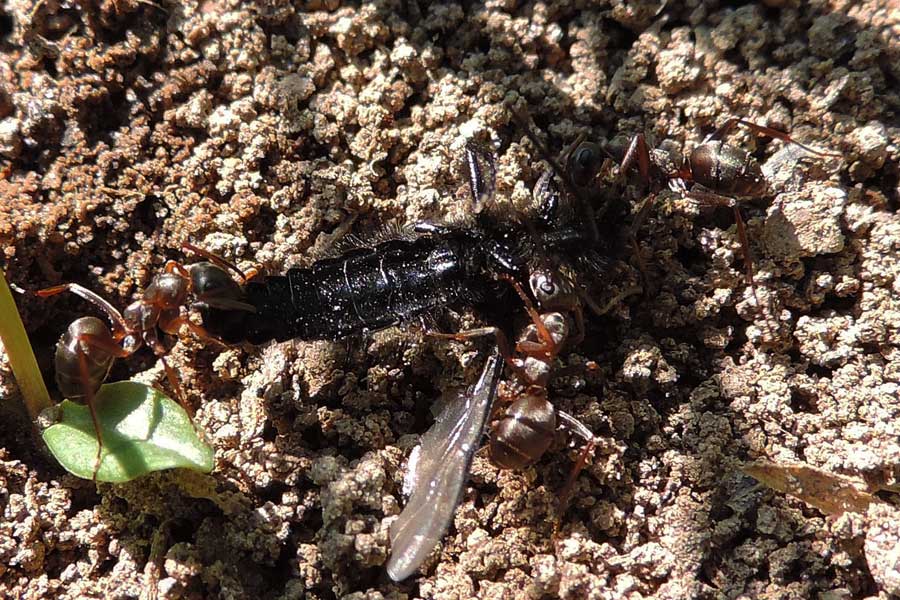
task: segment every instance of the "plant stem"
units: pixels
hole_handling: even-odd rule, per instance
[[[20,387],[26,407],[32,419],[36,419],[42,410],[49,408],[52,404],[16,306],[2,270],[0,268],[0,340],[9,358],[13,373]]]

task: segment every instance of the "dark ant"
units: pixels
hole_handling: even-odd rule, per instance
[[[664,150],[650,150],[643,134],[637,134],[631,139],[619,166],[620,177],[637,167],[641,183],[650,185],[653,190],[665,183],[673,191],[708,205],[730,207],[733,211],[739,242],[744,253],[745,277],[758,307],[752,259],[745,223],[739,207],[741,202],[765,197],[773,193],[763,173],[760,163],[744,149],[724,142],[724,138],[740,124],[759,135],[766,135],[793,144],[814,155],[825,158],[841,155],[816,150],[796,140],[784,132],[732,116],[687,155],[677,159]],[[612,154],[599,144],[583,142],[572,152],[569,167],[574,185],[584,188],[590,185],[598,163],[604,156],[612,158]],[[635,234],[646,218],[657,196],[656,192],[652,191],[634,219],[631,234]]]
[[[78,284],[68,283],[40,290],[35,293],[44,298],[65,292],[70,292],[86,300],[102,311],[111,322],[111,329],[99,318],[91,316],[81,317],[72,322],[57,344],[55,356],[56,381],[62,396],[86,404],[90,411],[98,441],[98,448],[93,471],[94,481],[99,468],[103,441],[93,398],[108,376],[115,359],[130,356],[143,345],[147,345],[162,362],[169,383],[183,407],[192,414],[184,399],[174,371],[165,359],[166,350],[158,333],[177,335],[182,326],[187,326],[198,338],[225,345],[202,327],[192,322],[181,309],[192,303],[232,310],[254,310],[240,300],[243,293],[239,284],[227,273],[230,269],[245,282],[256,273],[245,274],[232,264],[198,247],[185,243],[184,248],[209,260],[185,266],[175,261],[167,261],[163,273],[154,277],[141,296],[120,313],[111,303],[92,291]]]

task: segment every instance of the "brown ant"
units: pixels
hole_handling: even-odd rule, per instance
[[[483,336],[494,336],[499,351],[486,364],[479,382],[454,402],[448,403],[410,457],[403,486],[409,492],[409,500],[401,515],[391,526],[391,555],[386,566],[388,574],[395,581],[406,579],[420,566],[447,528],[460,498],[479,440],[496,410],[494,402],[499,384],[501,357],[515,374],[515,381],[507,381],[498,395],[510,403],[490,424],[491,432],[488,450],[491,459],[499,468],[524,469],[539,460],[556,439],[558,427],[566,430],[583,440],[583,446],[561,493],[560,512],[564,512],[576,479],[598,444],[598,438],[574,416],[555,408],[549,398],[548,389],[550,379],[571,374],[572,369],[553,369],[556,357],[566,344],[580,341],[584,334],[580,303],[573,285],[565,282],[558,271],[538,268],[530,276],[530,288],[545,312],[539,314],[534,303],[515,279],[507,279],[523,301],[531,322],[517,339],[513,349],[501,330],[495,327],[486,327],[453,334],[431,334],[440,337],[462,340]],[[578,370],[596,368],[596,364],[590,363]]]
[[[745,223],[739,207],[740,202],[767,197],[773,193],[763,173],[760,163],[748,152],[740,147],[725,143],[723,139],[740,124],[756,134],[769,136],[793,144],[814,155],[825,158],[841,155],[820,151],[803,144],[784,132],[732,116],[687,155],[677,158],[662,149],[650,149],[643,134],[637,134],[631,140],[620,163],[618,172],[621,177],[633,168],[637,168],[642,184],[648,184],[654,190],[665,184],[673,191],[708,205],[730,207],[733,211],[739,242],[744,253],[745,277],[757,302],[752,259]],[[612,158],[612,154],[600,145],[582,141],[570,154],[567,166],[574,186],[582,189],[588,186],[599,171],[596,165],[606,157]],[[632,235],[639,229],[656,199],[657,193],[652,191],[634,219]]]
[[[554,363],[560,352],[567,345],[575,346],[584,339],[584,327],[581,307],[573,285],[565,281],[561,274],[550,270],[538,269],[530,277],[530,287],[544,312],[539,313],[531,299],[517,282],[509,281],[522,300],[532,322],[524,329],[517,339],[514,353],[505,357],[516,376],[514,381],[507,381],[500,395],[501,400],[512,399],[508,407],[492,425],[489,453],[493,463],[502,468],[522,470],[537,462],[553,443],[559,427],[583,440],[582,450],[560,495],[560,513],[565,511],[572,488],[587,459],[596,450],[597,437],[574,416],[555,408],[549,399],[549,384],[552,379],[568,376],[578,371],[596,370],[597,365],[592,361],[581,367],[554,369]]]
[[[163,273],[154,277],[141,296],[120,313],[112,304],[94,292],[78,284],[68,283],[40,290],[35,293],[44,298],[68,291],[86,300],[102,311],[111,322],[111,330],[101,319],[91,316],[81,317],[72,322],[57,344],[55,356],[56,383],[65,398],[87,404],[99,443],[92,476],[95,481],[99,468],[103,441],[93,398],[108,376],[115,359],[130,356],[143,345],[148,346],[161,361],[169,383],[183,407],[192,414],[185,402],[175,372],[165,359],[167,350],[160,339],[159,332],[175,336],[185,325],[200,339],[226,345],[192,322],[182,308],[201,303],[223,309],[254,311],[253,307],[242,302],[242,287],[228,274],[229,270],[239,275],[243,283],[257,274],[255,268],[246,274],[229,262],[186,242],[182,247],[209,260],[185,266],[171,260],[166,263]]]

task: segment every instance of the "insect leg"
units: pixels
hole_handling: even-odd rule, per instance
[[[720,127],[709,136],[705,141],[720,140],[738,125],[741,125],[760,135],[765,135],[790,143],[794,144],[815,155],[822,157],[840,157],[842,154],[825,152],[814,149],[796,140],[786,133],[782,131],[758,124],[736,117],[731,117]]]
[[[619,303],[625,298],[642,292],[643,288],[635,285],[624,290],[612,298],[605,304],[601,306],[585,291],[580,289],[578,291],[579,298],[587,305],[596,316],[603,316]]]
[[[712,206],[725,206],[733,209],[738,236],[744,254],[745,270],[745,276],[747,284],[751,287],[757,306],[760,306],[758,299],[754,277],[753,259],[751,253],[746,229],[746,225],[739,208],[736,200],[710,191],[695,189],[686,192],[686,196]]]
[[[85,402],[89,409],[97,438],[98,446],[92,471],[92,480],[96,481],[97,475],[101,462],[101,456],[103,445],[103,440],[98,416],[94,405],[95,393],[95,387],[90,380],[90,370],[88,364],[88,356],[82,346],[82,342],[88,346],[100,349],[118,357],[126,356],[129,352],[110,341],[91,334],[82,334],[75,338],[75,344],[79,373]]]
[[[640,133],[633,137],[627,148],[619,167],[619,176],[624,177],[631,168],[636,165],[638,169],[641,185],[650,185],[650,170],[651,160],[649,148],[644,135]],[[638,267],[645,284],[645,289],[650,290],[650,285],[646,265],[640,252],[640,247],[637,241],[637,234],[649,214],[651,208],[655,205],[657,196],[655,192],[648,195],[632,222],[628,235]]]
[[[560,514],[564,513],[567,508],[577,477],[584,468],[587,462],[588,457],[592,455],[596,448],[598,443],[598,438],[579,420],[573,416],[563,411],[557,411],[557,417],[563,427],[582,438],[585,442],[572,468],[565,484],[560,493]]]
[[[194,413],[193,409],[188,403],[174,370],[165,359],[162,355],[160,358],[168,381],[173,390],[177,401],[189,416],[189,419],[196,432],[197,428],[194,422]]]
[[[76,283],[67,283],[39,290],[35,293],[40,297],[44,298],[68,291],[76,295],[89,302],[105,313],[110,320],[113,327],[115,337],[120,338],[125,336],[127,331],[127,327],[124,319],[121,313],[109,302],[94,292]]]
[[[498,350],[500,354],[508,366],[518,375],[524,377],[524,371],[513,360],[512,348],[506,335],[499,328],[491,326],[472,329],[453,333],[431,332],[427,332],[426,335],[437,338],[464,341],[481,337],[493,336],[495,338]]]
[[[160,317],[159,324],[159,328],[166,333],[173,335],[177,335],[182,326],[187,326],[194,335],[203,341],[215,343],[227,349],[232,346],[212,335],[202,326],[192,322],[186,315],[179,315],[171,319]]]
[[[753,259],[746,230],[746,225],[736,201],[731,198],[703,190],[693,189],[687,192],[687,196],[700,201],[720,206],[729,206],[733,209],[738,237],[744,255],[745,271],[745,279],[751,290],[755,305],[761,316],[763,316],[763,306],[760,302],[754,277]],[[766,327],[771,337],[775,339],[777,335],[770,325],[770,321],[766,319]]]

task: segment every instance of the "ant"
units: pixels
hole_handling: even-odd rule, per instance
[[[570,375],[574,368],[553,369],[554,363],[564,345],[578,343],[584,335],[580,304],[573,286],[562,280],[558,271],[537,268],[531,275],[529,285],[544,312],[539,313],[533,301],[516,280],[507,280],[522,300],[531,321],[518,337],[513,348],[499,327],[486,327],[453,334],[430,334],[439,337],[463,340],[484,336],[494,336],[498,350],[487,362],[479,382],[454,401],[449,402],[409,458],[403,489],[410,491],[407,505],[391,527],[391,555],[386,566],[388,574],[395,582],[405,580],[422,564],[448,527],[457,506],[482,434],[490,426],[491,433],[487,449],[491,461],[500,468],[521,470],[537,462],[552,445],[560,428],[582,439],[583,444],[560,495],[560,513],[564,512],[577,477],[598,445],[599,439],[574,416],[555,408],[549,397],[549,384],[552,378]],[[504,360],[515,376],[500,386],[500,374]],[[508,405],[504,411],[495,400],[497,396]],[[596,368],[596,363],[588,363],[578,371]]]
[[[111,323],[111,329],[99,318],[92,316],[81,317],[72,322],[57,344],[54,363],[58,388],[65,398],[87,404],[99,442],[92,475],[95,481],[99,469],[103,442],[94,400],[95,395],[108,376],[115,359],[129,357],[145,344],[161,361],[170,385],[183,408],[191,415],[193,411],[186,405],[175,372],[165,359],[167,350],[160,339],[159,332],[175,336],[184,325],[201,340],[227,345],[190,320],[183,307],[204,305],[233,310],[254,311],[253,307],[242,302],[242,285],[257,274],[256,268],[245,273],[229,262],[189,243],[183,243],[183,248],[208,260],[185,266],[171,259],[166,264],[163,273],[155,276],[139,298],[121,312],[98,294],[76,283],[67,283],[36,291],[37,296],[44,298],[66,292],[70,292],[88,301],[103,312]],[[228,274],[229,270],[241,277],[241,285]]]
[[[637,134],[630,141],[618,167],[618,176],[623,176],[636,167],[642,183],[657,189],[663,184],[667,184],[670,190],[711,206],[723,206],[732,208],[740,244],[744,253],[745,279],[753,294],[756,305],[760,306],[757,297],[752,258],[744,219],[739,206],[742,201],[763,198],[774,193],[764,175],[760,163],[743,148],[725,143],[724,138],[740,125],[759,135],[764,135],[793,144],[814,155],[823,158],[840,158],[840,154],[820,151],[801,143],[782,131],[732,116],[688,154],[680,157],[674,157],[663,149],[650,149],[643,134]],[[574,186],[584,188],[590,184],[591,176],[599,171],[594,166],[605,156],[615,160],[611,152],[596,143],[582,142],[571,152],[568,164]],[[653,190],[638,212],[631,228],[633,247],[638,248],[633,236],[646,218],[657,197],[657,192]]]

